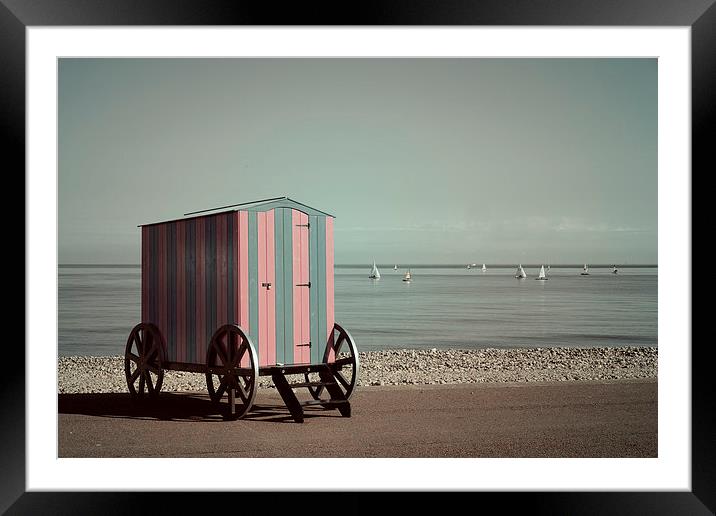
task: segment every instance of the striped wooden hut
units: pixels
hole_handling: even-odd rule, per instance
[[[358,355],[351,336],[334,321],[334,216],[286,197],[281,197],[188,214],[184,218],[141,225],[142,253],[141,323],[131,331],[125,354],[125,369],[130,392],[156,394],[160,389],[164,370],[171,369],[206,373],[209,393],[218,401],[227,393],[231,412],[242,417],[250,408],[260,375],[272,375],[277,388],[285,374],[303,373],[306,381],[288,386],[284,399],[291,410],[296,398],[291,399],[293,389],[306,386],[317,403],[333,405],[349,414],[348,399],[354,390],[358,369]],[[325,389],[332,395],[328,402],[320,397]]]

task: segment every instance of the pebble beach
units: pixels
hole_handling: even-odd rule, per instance
[[[595,348],[528,348],[464,350],[444,349],[413,350],[407,349],[359,352],[360,363],[359,386],[454,384],[517,382],[550,382],[593,381],[657,378],[658,351],[656,347],[599,347]],[[123,356],[96,357],[89,356],[67,356],[58,358],[58,393],[120,393],[127,392]],[[161,391],[206,391],[206,382],[203,374],[167,370]],[[274,388],[270,377],[260,377],[259,388]],[[298,377],[288,376],[289,381],[298,381]]]

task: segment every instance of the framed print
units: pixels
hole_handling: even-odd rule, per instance
[[[462,491],[499,500],[514,495],[536,512],[709,513],[715,510],[711,402],[704,347],[692,344],[691,230],[692,170],[704,170],[713,134],[716,8],[707,0],[651,6],[637,0],[607,7],[583,3],[504,3],[374,6],[350,15],[337,10],[272,12],[220,2],[124,4],[0,0],[4,95],[0,100],[14,169],[26,171],[26,347],[9,350],[3,393],[4,404],[3,475],[1,508],[17,514],[65,507],[71,512],[121,511],[120,499],[146,511],[157,503],[180,510],[185,502],[167,491],[192,490],[207,505],[219,491],[284,491],[275,503],[310,505],[310,495],[370,505],[370,491]],[[249,427],[253,440],[242,450],[232,429]],[[216,452],[229,441],[233,452]]]

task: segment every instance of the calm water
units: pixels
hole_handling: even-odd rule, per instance
[[[616,276],[608,269],[590,269],[590,276],[580,276],[578,269],[552,269],[547,282],[535,281],[538,270],[527,269],[528,279],[515,280],[512,269],[490,269],[486,273],[473,269],[412,269],[412,283],[401,282],[404,271],[383,270],[381,280],[368,280],[369,267],[357,269],[335,269],[335,302],[336,320],[352,333],[361,351],[391,348],[442,348],[526,347],[657,346],[657,269],[621,269]],[[122,355],[128,333],[140,318],[140,270],[136,268],[59,268],[59,355]]]

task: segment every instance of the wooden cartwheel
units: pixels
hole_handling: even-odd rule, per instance
[[[311,384],[310,373],[304,373],[307,387],[312,397],[316,400],[320,400],[325,388],[331,383],[337,384],[340,388],[345,399],[349,400],[355,390],[359,372],[359,357],[355,341],[347,330],[335,322],[332,336],[323,358],[323,362],[328,369],[318,373],[320,380],[315,386]]]
[[[219,403],[224,395],[227,394],[229,406],[228,415],[233,418],[241,418],[250,410],[255,398],[258,387],[259,370],[257,353],[250,339],[238,325],[228,324],[218,329],[213,335],[208,348],[206,358],[207,370],[206,374],[207,390],[212,401]]]
[[[126,344],[124,362],[125,376],[130,394],[134,397],[144,397],[145,393],[152,397],[157,397],[162,385],[164,376],[163,364],[166,346],[162,334],[154,324],[144,322],[136,325],[131,331]]]

